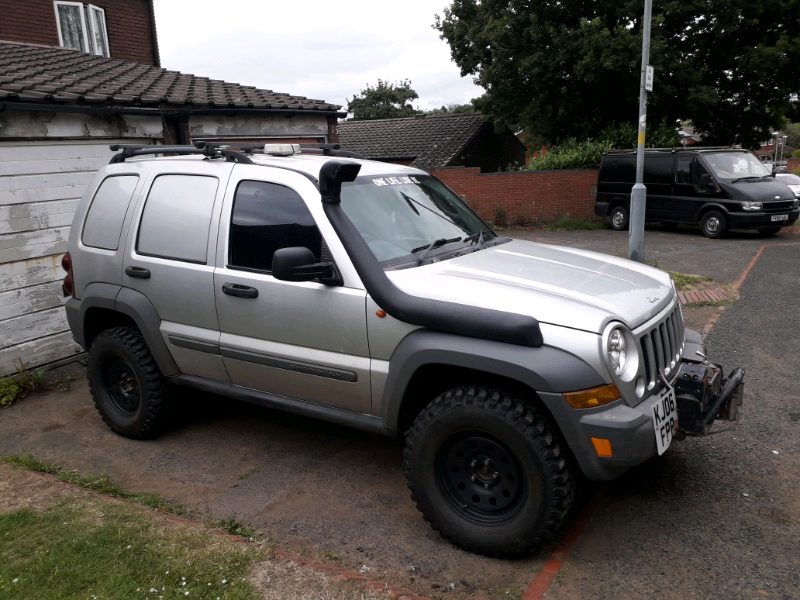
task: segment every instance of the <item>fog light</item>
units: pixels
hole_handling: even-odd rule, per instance
[[[593,444],[596,452],[599,457],[612,457],[613,455],[610,440],[606,439],[590,437],[591,441]]]
[[[575,408],[590,408],[603,405],[614,401],[623,397],[614,383],[580,391],[563,394],[568,403]]]

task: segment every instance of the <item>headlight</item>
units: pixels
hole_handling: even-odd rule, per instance
[[[742,206],[743,210],[748,211],[758,211],[763,209],[763,204],[760,202],[742,202]]]
[[[627,344],[624,335],[620,329],[614,329],[609,336],[607,344],[607,352],[608,358],[611,368],[618,377],[623,373],[628,360]]]
[[[795,209],[800,208],[800,200],[795,199],[793,203],[793,209]]]

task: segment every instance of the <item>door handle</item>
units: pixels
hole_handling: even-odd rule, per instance
[[[222,287],[223,293],[227,295],[244,298],[254,298],[258,297],[258,291],[256,288],[239,284],[225,283]]]
[[[149,279],[152,273],[147,269],[140,267],[134,266],[130,266],[125,269],[125,274],[133,278],[144,279]]]

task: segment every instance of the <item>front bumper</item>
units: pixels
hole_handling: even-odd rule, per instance
[[[621,400],[593,409],[574,409],[569,407],[561,394],[538,393],[550,410],[584,474],[591,480],[608,480],[616,477],[632,467],[644,462],[658,453],[654,423],[653,409],[662,388],[660,387],[636,406],[628,406]],[[744,369],[736,369],[726,381],[722,381],[721,368],[702,359],[706,352],[700,333],[685,329],[685,347],[680,368],[674,381],[678,411],[678,430],[686,435],[706,435],[716,418],[735,420],[743,395]],[[613,452],[613,456],[599,457],[590,438],[609,440]],[[699,376],[701,368],[719,368],[719,381],[705,381]],[[691,422],[682,415],[682,406],[686,414],[700,414],[699,419]],[[679,386],[678,382],[688,372],[691,385]],[[703,392],[698,401],[693,401],[698,391]],[[687,419],[687,431],[682,422],[682,418]],[[690,412],[699,407],[699,411]]]
[[[800,209],[788,210],[774,213],[754,212],[732,212],[728,214],[729,222],[730,229],[764,229],[787,226],[793,224],[800,216]],[[779,221],[772,221],[772,216],[784,214],[788,215],[787,219]]]

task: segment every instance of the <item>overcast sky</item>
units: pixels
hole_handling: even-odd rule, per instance
[[[450,60],[449,46],[431,26],[447,4],[446,0],[405,0],[401,3],[353,0],[336,2],[309,0],[291,2],[268,0],[193,0],[189,2],[174,0],[154,0],[162,66],[169,69],[331,102],[346,107],[347,101],[369,84],[375,86],[379,78],[391,82],[409,79],[420,97],[413,105],[425,110],[452,103],[464,103],[482,94],[483,90],[472,83],[471,77],[461,78],[458,67]]]

